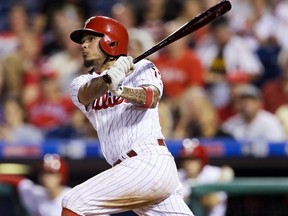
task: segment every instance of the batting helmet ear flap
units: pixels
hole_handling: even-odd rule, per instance
[[[119,44],[122,43],[118,40],[114,40],[109,37],[110,36],[104,35],[100,41],[99,44],[102,51],[106,54],[112,56],[119,56],[115,54],[117,54],[117,50],[119,49]],[[125,54],[120,54],[123,55],[127,55]]]

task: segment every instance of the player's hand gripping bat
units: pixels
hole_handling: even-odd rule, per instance
[[[218,3],[192,19],[183,25],[175,31],[155,45],[151,48],[140,55],[133,60],[133,63],[136,63],[155,52],[164,47],[176,41],[177,40],[182,38],[206,25],[231,10],[231,3],[227,0],[223,0]],[[105,82],[110,84],[111,80],[109,76],[104,74],[103,78]]]

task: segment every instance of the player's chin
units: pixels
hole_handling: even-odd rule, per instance
[[[91,59],[93,60],[89,59],[91,60],[88,59],[84,59],[83,65],[85,66],[83,67],[89,68],[94,66],[95,64],[95,60]]]

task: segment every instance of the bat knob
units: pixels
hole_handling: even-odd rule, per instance
[[[111,84],[111,79],[109,75],[107,74],[106,74],[102,76],[105,83],[106,82],[107,84]]]

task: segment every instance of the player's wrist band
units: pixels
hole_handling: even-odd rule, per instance
[[[144,108],[150,108],[152,106],[154,98],[154,92],[152,88],[150,87],[142,86],[142,87],[144,90],[146,94],[146,96],[145,103],[141,106]]]

